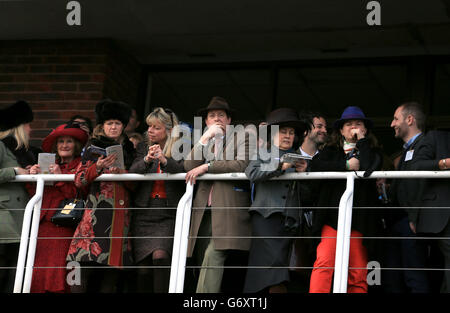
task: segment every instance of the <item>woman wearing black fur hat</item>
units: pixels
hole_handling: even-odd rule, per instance
[[[21,232],[24,210],[29,198],[24,185],[20,183],[9,183],[10,180],[14,180],[16,175],[28,174],[27,166],[32,165],[35,161],[34,155],[28,150],[29,147],[30,123],[33,119],[33,113],[27,102],[23,101],[18,101],[12,105],[0,110],[0,221],[1,225],[0,230],[0,267],[14,267],[17,263],[17,258]],[[0,292],[12,292],[15,270],[0,270]]]
[[[93,182],[97,177],[104,173],[110,173],[115,174],[126,173],[135,157],[134,147],[125,134],[124,130],[129,120],[131,113],[130,107],[124,103],[105,100],[97,104],[95,109],[97,121],[97,125],[94,130],[93,135],[86,147],[86,152],[83,156],[83,161],[75,175],[75,184],[79,187],[89,187],[89,193],[83,218],[76,230],[68,254],[68,260],[80,262],[84,266],[111,266],[111,269],[82,269],[81,284],[72,289],[73,292],[116,292],[120,273],[115,269],[132,264],[130,242],[127,238],[129,226],[129,197],[127,185],[122,182]],[[90,146],[95,146],[103,149],[115,145],[122,145],[125,169],[113,166],[117,157],[114,153],[106,157],[102,156],[95,160],[89,152]]]

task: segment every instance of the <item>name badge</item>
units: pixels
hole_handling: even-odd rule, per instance
[[[414,150],[411,150],[407,151],[405,158],[405,161],[409,161],[412,160],[414,152]]]
[[[61,214],[70,214],[71,211],[75,208],[76,204],[72,203],[68,203],[70,204],[66,204],[64,208],[61,210]]]

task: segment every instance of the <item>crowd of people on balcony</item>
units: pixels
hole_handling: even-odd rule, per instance
[[[76,115],[50,132],[38,149],[29,143],[33,110],[27,102],[19,101],[0,110],[0,292],[8,293],[13,291],[25,205],[36,192],[36,183],[14,183],[15,175],[74,174],[74,181],[47,182],[44,187],[31,288],[32,293],[117,293],[121,292],[168,293],[177,204],[190,183],[194,186],[187,255],[188,261],[186,283],[195,293],[222,293],[228,276],[236,278],[227,290],[246,293],[278,293],[293,292],[292,284],[296,273],[307,273],[300,292],[331,293],[334,272],[339,203],[347,185],[343,179],[273,180],[288,173],[315,172],[354,172],[360,176],[355,181],[349,257],[348,293],[384,292],[389,293],[413,293],[450,292],[450,204],[449,179],[416,178],[374,179],[369,176],[375,171],[444,171],[450,169],[450,133],[443,131],[425,131],[425,116],[422,106],[415,102],[402,103],[394,111],[391,126],[395,137],[405,142],[400,152],[392,159],[386,155],[380,142],[374,135],[374,123],[359,106],[344,107],[340,118],[327,128],[326,116],[317,112],[299,112],[291,108],[276,108],[256,127],[233,128],[237,113],[224,98],[216,96],[198,114],[206,127],[197,139],[195,130],[183,137],[183,124],[172,109],[157,107],[144,118],[148,129],[143,133],[138,132],[140,118],[134,108],[120,101],[102,100],[95,107],[96,125],[86,116]],[[157,173],[185,173],[185,180],[111,181],[96,180],[103,174],[121,174],[126,173],[148,174]],[[82,201],[82,217],[73,226],[55,223],[55,214],[69,212],[75,199]],[[245,173],[248,180],[202,180],[202,174]],[[381,281],[374,286],[368,278],[368,263],[375,260],[381,267]],[[70,261],[80,265],[79,279],[70,284],[67,265]],[[55,154],[55,161],[44,171],[38,157],[42,153]],[[238,275],[226,267],[230,263],[246,269]],[[100,153],[118,148],[122,153]],[[431,271],[433,265],[445,271]]]

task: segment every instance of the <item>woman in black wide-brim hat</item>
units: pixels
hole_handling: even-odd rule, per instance
[[[18,101],[0,110],[0,267],[9,267],[13,268],[16,266],[23,219],[24,209],[29,199],[24,184],[20,183],[9,183],[17,175],[29,174],[26,168],[35,163],[35,157],[29,148],[29,138],[31,129],[30,124],[33,119],[33,113],[28,103],[24,101]],[[0,269],[0,293],[11,293],[13,289],[15,270]]]
[[[367,118],[359,107],[349,106],[343,112],[341,118],[335,122],[331,138],[322,151],[314,157],[311,163],[310,170],[323,172],[330,171],[365,171],[365,175],[369,175],[372,171],[381,169],[382,163],[382,155],[375,138],[371,131],[373,124],[371,120]],[[330,293],[334,269],[336,242],[338,209],[340,200],[346,188],[345,180],[339,180],[324,180],[316,182],[315,193],[317,206],[321,208],[315,212],[313,232],[321,236],[321,240],[317,247],[317,255],[311,276],[310,287],[310,293]],[[354,209],[352,216],[352,225],[350,245],[348,293],[364,293],[368,291],[367,279],[367,269],[368,255],[367,242],[363,241],[362,236],[376,235],[381,226],[381,220],[377,216],[377,210],[363,209]],[[377,206],[378,196],[375,179],[355,180],[353,207],[372,207]],[[321,207],[331,207],[334,209],[326,209]]]
[[[286,108],[281,108],[271,112],[267,118],[267,126],[269,130],[272,144],[270,148],[271,159],[265,160],[258,154],[258,159],[250,162],[245,172],[251,183],[255,184],[255,192],[254,201],[249,211],[251,215],[252,229],[252,241],[249,256],[248,270],[245,281],[244,292],[252,292],[266,291],[272,293],[287,291],[285,283],[289,281],[289,257],[293,239],[287,237],[294,236],[298,233],[301,222],[300,197],[298,186],[295,181],[271,181],[270,178],[279,176],[285,173],[294,172],[302,172],[306,170],[307,164],[305,160],[293,164],[280,162],[280,158],[287,153],[295,153],[309,127],[309,123],[299,120],[296,110]],[[278,131],[270,131],[274,125],[279,127]],[[276,268],[253,268],[260,267],[278,267]],[[266,237],[282,237],[280,238],[264,238]],[[296,135],[300,140],[295,140]]]
[[[131,108],[127,103],[105,100],[98,103],[95,109],[97,125],[94,129],[92,138],[88,141],[82,162],[75,175],[75,183],[78,188],[88,188],[89,190],[83,217],[76,230],[68,252],[68,261],[78,261],[84,266],[96,267],[101,266],[108,268],[82,269],[81,285],[72,287],[72,292],[83,292],[90,291],[92,286],[99,286],[95,291],[106,292],[116,292],[121,273],[118,269],[133,264],[131,253],[131,245],[128,236],[130,217],[128,208],[130,207],[129,192],[131,184],[119,181],[97,182],[93,180],[103,174],[116,174],[127,173],[135,157],[134,147],[125,134],[124,130],[131,116]],[[94,146],[102,149],[119,144],[123,149],[124,168],[119,168],[114,165],[117,155],[113,154],[106,156],[97,157],[93,151]]]

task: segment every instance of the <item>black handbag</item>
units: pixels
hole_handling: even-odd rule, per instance
[[[85,205],[84,200],[79,197],[78,191],[76,197],[72,199],[65,199],[60,202],[59,207],[60,209],[56,211],[51,220],[55,225],[65,227],[72,227],[76,228],[82,218],[84,213],[84,209]]]

